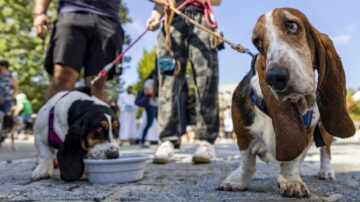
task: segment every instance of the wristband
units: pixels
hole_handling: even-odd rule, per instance
[[[35,18],[41,16],[47,16],[46,12],[37,12],[39,13],[34,13],[33,16]]]

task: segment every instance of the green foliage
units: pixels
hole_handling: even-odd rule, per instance
[[[37,38],[32,28],[33,12],[34,1],[24,0],[0,0],[0,7],[2,8],[0,11],[0,59],[5,59],[9,61],[11,66],[10,69],[18,73],[19,87],[19,92],[23,92],[26,93],[33,104],[36,111],[44,100],[44,96],[48,83],[48,79],[43,67],[43,63],[45,48],[43,41]],[[53,14],[56,12],[53,5],[49,10],[49,14]],[[53,18],[56,17],[52,15]]]
[[[33,105],[36,112],[44,102],[44,96],[49,83],[49,78],[43,67],[44,57],[46,49],[46,44],[48,44],[48,38],[46,43],[37,37],[32,27],[33,21],[33,14],[34,0],[0,0],[0,59],[5,59],[9,61],[11,66],[10,69],[18,73],[19,87],[19,92],[26,93]],[[124,1],[120,12],[121,20],[123,24],[131,22],[131,20],[128,16],[129,12],[126,5]],[[56,17],[56,11],[57,1],[53,0],[48,10],[48,14],[53,22]],[[111,95],[115,94],[117,84],[112,82],[110,91]],[[127,36],[125,42],[129,43],[131,37]]]
[[[355,121],[360,121],[360,104],[357,104],[357,105],[350,113],[351,118]],[[352,89],[348,89],[347,92],[348,92],[347,95],[347,99],[346,97],[347,102],[349,102],[351,98],[351,97],[356,91]]]
[[[149,51],[145,49],[143,53],[143,57],[140,60],[138,64],[138,71],[139,79],[140,79],[138,83],[134,85],[136,93],[139,89],[140,88],[142,88],[144,83],[146,79],[150,74],[155,67],[156,53],[156,48],[153,48],[153,49]]]

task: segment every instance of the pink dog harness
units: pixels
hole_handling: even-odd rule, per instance
[[[55,149],[59,149],[62,145],[63,143],[61,139],[60,139],[58,135],[55,131],[54,127],[54,123],[55,107],[57,103],[58,102],[67,95],[72,91],[70,91],[66,93],[55,103],[55,105],[51,108],[49,116],[49,122],[48,120],[49,125],[48,138],[48,142],[49,146],[55,148]]]

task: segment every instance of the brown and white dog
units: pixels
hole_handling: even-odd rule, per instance
[[[312,141],[315,128],[319,124],[322,137],[327,145],[321,148],[321,159],[320,178],[335,180],[335,175],[330,163],[330,146],[333,136],[344,138],[352,136],[356,131],[347,111],[345,99],[346,95],[345,76],[341,61],[329,37],[314,28],[303,13],[295,9],[289,8],[279,8],[262,15],[258,20],[253,32],[253,42],[259,52],[252,70],[241,82],[235,91],[233,97],[232,113],[235,130],[241,155],[240,166],[227,177],[221,185],[219,189],[233,191],[241,191],[247,188],[255,171],[255,158],[257,154],[262,160],[279,162],[281,170],[277,181],[282,195],[292,197],[301,197],[308,196],[310,192],[300,176],[299,167]],[[267,108],[267,113],[263,112],[250,97],[252,96],[262,99]],[[313,113],[308,128],[306,130],[302,116],[310,109]],[[317,82],[315,71],[318,71],[319,77]]]
[[[34,128],[35,141],[36,147],[40,157],[39,162],[31,175],[34,180],[50,177],[53,172],[53,159],[58,158],[61,178],[66,181],[72,181],[77,180],[83,175],[84,169],[84,165],[83,160],[85,157],[93,159],[111,159],[119,157],[119,147],[116,140],[118,137],[119,123],[117,117],[107,104],[95,97],[91,96],[88,89],[83,89],[83,92],[77,90],[58,93],[43,106],[38,113]]]

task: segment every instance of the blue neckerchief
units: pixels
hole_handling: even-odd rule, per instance
[[[269,112],[265,103],[264,99],[256,95],[256,94],[252,89],[251,98],[252,102],[264,113],[267,115],[269,115]],[[313,110],[309,110],[306,114],[303,115],[303,120],[305,127],[306,131],[307,130],[310,128],[312,120],[313,112]]]

